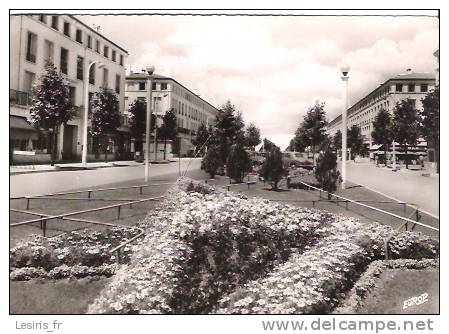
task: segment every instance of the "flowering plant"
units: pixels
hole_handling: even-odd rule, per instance
[[[13,280],[25,280],[38,277],[45,278],[57,278],[68,277],[66,273],[71,273],[72,276],[77,277],[92,275],[104,275],[109,276],[113,274],[115,266],[113,264],[116,262],[115,255],[110,253],[111,249],[117,246],[126,239],[131,238],[139,233],[138,229],[131,227],[114,227],[102,232],[85,230],[81,231],[76,231],[50,238],[40,236],[36,236],[31,241],[27,241],[19,244],[10,250],[10,263],[11,271],[10,278]],[[123,257],[124,263],[129,257],[131,249],[126,246],[123,250]],[[79,270],[83,270],[86,274],[82,274]]]

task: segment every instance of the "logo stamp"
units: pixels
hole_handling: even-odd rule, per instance
[[[403,309],[406,309],[412,306],[416,305],[420,305],[428,301],[428,293],[423,293],[422,295],[416,296],[404,301],[403,304]]]

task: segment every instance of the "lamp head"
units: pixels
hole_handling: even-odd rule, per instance
[[[343,76],[346,77],[348,75],[350,68],[350,67],[346,65],[342,67],[341,70]]]
[[[150,75],[152,75],[154,73],[155,69],[155,68],[152,64],[151,66],[147,66],[146,68],[146,72]]]

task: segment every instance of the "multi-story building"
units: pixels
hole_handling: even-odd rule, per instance
[[[359,127],[366,147],[371,149],[374,146],[370,135],[373,130],[373,122],[380,109],[384,109],[388,111],[393,115],[393,111],[396,103],[402,100],[410,100],[413,104],[414,108],[419,110],[422,109],[421,99],[431,90],[435,88],[435,76],[430,73],[413,73],[409,68],[405,74],[400,74],[378,85],[374,90],[350,107],[347,111],[347,124],[349,128],[355,125]],[[328,123],[327,133],[332,136],[342,127],[342,116],[340,115]],[[425,150],[427,144],[421,139],[418,147]]]
[[[15,152],[14,157],[15,161],[32,156],[32,161],[46,161],[50,160],[48,134],[42,129],[35,129],[29,123],[30,95],[32,86],[43,72],[46,62],[51,62],[64,77],[70,88],[71,99],[77,110],[77,116],[59,129],[56,148],[58,160],[79,160],[81,156],[84,119],[85,84],[89,86],[89,102],[94,93],[105,87],[112,89],[117,95],[120,103],[120,112],[124,112],[125,64],[125,60],[128,55],[127,51],[72,15],[12,15],[10,21],[10,144]],[[109,152],[117,158],[130,149],[129,136],[125,127],[121,127],[118,135],[109,138]],[[88,152],[88,159],[92,160],[100,145],[89,137]],[[90,68],[89,81],[87,83],[87,66],[93,62],[97,62]]]
[[[214,123],[218,109],[174,79],[163,75],[154,74],[152,77],[152,109],[158,117],[157,118],[159,123],[161,122],[160,117],[167,111],[172,109],[176,113],[178,125],[179,140],[179,150],[182,157],[187,154],[193,149],[192,138],[196,135],[199,125],[203,123],[208,126]],[[128,110],[130,105],[137,99],[147,100],[147,85],[148,75],[143,72],[140,73],[131,73],[126,77],[125,100],[125,109]]]

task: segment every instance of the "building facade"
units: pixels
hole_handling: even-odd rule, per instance
[[[206,101],[172,78],[154,74],[152,77],[152,110],[156,115],[160,126],[161,118],[165,112],[172,109],[175,113],[177,118],[179,139],[178,145],[181,156],[185,156],[194,149],[192,141],[197,132],[199,126],[202,122],[207,126],[212,125],[215,121],[218,110],[213,105]],[[147,85],[148,75],[143,72],[140,73],[131,73],[126,77],[125,100],[125,109],[127,111],[132,103],[137,99],[147,100]],[[175,149],[176,153],[179,149]]]
[[[29,122],[32,86],[43,72],[46,62],[51,62],[63,76],[69,86],[72,102],[77,111],[76,117],[58,129],[58,136],[56,148],[58,160],[77,161],[81,159],[85,101],[85,86],[89,85],[89,101],[102,86],[115,91],[119,100],[121,114],[125,109],[125,62],[128,52],[72,15],[12,15],[10,19],[10,143],[13,151],[13,160],[17,162],[29,159],[36,162],[44,162],[50,160],[48,134],[42,129],[36,129],[30,126]],[[109,153],[116,158],[123,152],[129,151],[129,129],[122,125],[117,135],[109,139]],[[88,152],[88,160],[95,159],[101,149],[100,145],[89,137]],[[87,69],[92,62],[96,62],[92,67],[88,76]]]
[[[347,111],[347,125],[349,129],[354,125],[359,127],[364,140],[365,147],[371,149],[374,147],[371,136],[373,129],[373,123],[378,113],[381,109],[385,109],[392,115],[396,103],[403,100],[410,100],[415,109],[422,110],[422,104],[421,99],[424,98],[429,91],[435,88],[435,76],[430,73],[414,73],[409,69],[405,74],[401,74],[394,77],[381,84],[374,90],[350,107]],[[342,128],[342,116],[340,115],[328,123],[327,132],[330,136],[334,136],[336,132]],[[419,149],[426,150],[426,141],[420,140],[418,145]]]

